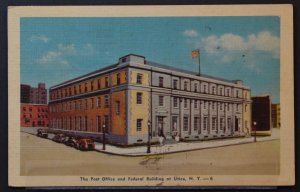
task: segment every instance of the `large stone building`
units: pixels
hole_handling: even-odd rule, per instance
[[[47,90],[45,86],[45,83],[38,83],[38,87],[32,87],[29,85],[21,84],[21,103],[25,103],[42,104],[47,104]]]
[[[131,54],[120,58],[118,63],[112,65],[54,86],[50,88],[50,99],[49,106],[50,128],[72,131],[84,135],[99,137],[103,132],[103,124],[106,125],[107,138],[110,142],[124,144],[145,143],[148,139],[148,131],[151,131],[151,141],[157,141],[162,132],[168,139],[174,139],[177,135],[183,140],[199,140],[211,138],[222,138],[250,134],[251,128],[251,100],[250,89],[239,80],[231,81],[204,75],[197,76],[196,73],[163,65],[148,61],[142,56]]]

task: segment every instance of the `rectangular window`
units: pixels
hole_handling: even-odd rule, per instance
[[[75,100],[74,102],[74,110],[78,109],[77,108],[77,104]]]
[[[189,127],[189,118],[188,117],[184,117],[183,120],[183,131],[188,131]]]
[[[203,85],[203,92],[206,93],[207,93],[207,85]]]
[[[101,80],[99,78],[97,81],[97,88],[100,89],[101,87]]]
[[[215,102],[212,102],[212,110],[216,109],[215,108]]]
[[[69,88],[69,96],[73,95],[72,94],[71,88]]]
[[[159,106],[164,106],[164,96],[159,96]]]
[[[120,113],[120,101],[116,101],[115,108],[116,108],[115,111],[116,109],[116,114],[119,115]]]
[[[232,126],[231,122],[231,118],[228,118],[227,121],[227,126],[229,130],[230,130]]]
[[[207,130],[208,126],[208,117],[204,117],[203,120],[203,130]]]
[[[178,81],[179,80],[175,79],[173,81],[173,89],[178,89]]]
[[[142,81],[143,75],[139,73],[137,75],[137,82],[135,83],[139,84],[142,84]]]
[[[198,90],[198,86],[195,82],[194,87],[194,92],[197,92]]]
[[[88,109],[88,101],[89,100],[85,99],[85,109]]]
[[[199,129],[199,122],[200,118],[198,117],[194,117],[194,129],[195,131]]]
[[[87,117],[86,115],[84,118],[84,126],[83,126],[85,131],[87,131],[88,130]]]
[[[91,81],[91,91],[95,90],[94,89],[94,81]]]
[[[94,99],[92,98],[90,99],[91,109],[95,108],[94,107]]]
[[[120,74],[119,72],[116,76],[117,80],[117,84],[118,86],[121,82],[120,81]]]
[[[236,104],[236,109],[237,113],[239,110],[239,106],[240,105]]]
[[[164,79],[163,77],[159,77],[159,87],[163,87],[163,83]]]
[[[227,105],[227,111],[231,110],[230,109],[230,105],[228,103]]]
[[[221,122],[219,122],[220,126],[220,130],[224,130],[224,118],[221,117],[219,121]]]
[[[85,83],[85,91],[84,89],[85,93],[88,92],[87,83]]]
[[[137,92],[137,96],[136,100],[137,98],[136,103],[138,104],[142,104],[142,93],[141,92]]]
[[[197,109],[198,107],[198,101],[196,99],[194,102],[194,108]]]
[[[75,85],[73,89],[74,89],[74,95],[78,94],[77,93],[77,90]]]
[[[216,130],[216,117],[212,117],[212,130]]]
[[[245,112],[247,112],[247,103],[245,106]]]
[[[82,93],[81,86],[80,84],[79,86],[79,94],[81,94]]]
[[[173,99],[173,107],[176,108],[178,107],[178,99],[179,98],[175,97]]]
[[[240,91],[236,90],[236,97],[239,97],[239,92]]]
[[[105,95],[104,98],[104,106],[105,108],[109,107],[109,102],[108,95]]]
[[[212,94],[216,94],[215,91],[215,86],[213,86],[212,89]]]
[[[223,103],[220,103],[220,109],[222,112],[223,108]]]
[[[105,88],[108,88],[109,86],[109,82],[108,77],[105,77]]]
[[[97,119],[97,128],[98,132],[101,132],[102,131],[101,118],[98,114]]]
[[[98,97],[97,100],[97,107],[100,108],[101,106],[101,97]]]
[[[186,99],[184,99],[184,108],[186,108],[187,110],[188,106],[188,100]]]
[[[219,95],[223,95],[223,89],[221,87],[219,90]]]
[[[188,89],[188,82],[186,81],[184,81],[184,90],[187,91]]]
[[[81,110],[82,108],[82,101],[80,99],[79,104],[79,105],[78,109]]]
[[[142,131],[142,120],[144,119],[137,119],[136,127],[137,131]]]
[[[230,89],[227,89],[226,92],[226,96],[230,96]]]

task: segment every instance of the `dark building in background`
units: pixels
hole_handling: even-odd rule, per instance
[[[38,83],[38,87],[32,87],[29,85],[21,84],[21,103],[25,103],[42,104],[47,104],[47,90],[45,84],[46,83]]]
[[[21,103],[30,103],[30,89],[31,89],[30,85],[21,84]]]
[[[258,96],[252,97],[252,132],[255,131],[256,131],[257,134],[271,134],[271,99],[269,95],[266,95],[262,96]]]

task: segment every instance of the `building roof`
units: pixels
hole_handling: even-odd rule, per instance
[[[58,84],[51,87],[50,88],[51,90],[54,86],[55,87],[70,83],[77,80],[81,79],[85,77],[92,76],[90,75],[96,74],[100,72],[116,68],[119,64],[120,63],[116,63],[94,71],[69,80],[63,82]],[[192,75],[198,75],[199,73],[191,71],[178,68],[171,66],[165,65],[150,61],[146,60],[145,61],[146,63],[144,64],[151,66],[160,68],[168,70],[172,70],[175,71]],[[237,81],[235,80],[230,80],[217,77],[209,75],[203,74],[201,72],[200,76],[203,77],[216,80],[222,81],[230,83],[234,83]],[[133,54],[128,54],[128,55],[120,57],[121,58],[123,58],[127,56],[132,55],[145,58],[144,56]]]

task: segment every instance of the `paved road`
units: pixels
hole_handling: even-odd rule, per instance
[[[147,157],[128,157],[105,154],[93,151],[89,152],[82,152],[64,145],[56,143],[47,139],[43,139],[27,133],[21,132],[21,175],[81,175],[168,175],[196,174],[207,175],[228,175],[232,174],[234,175],[279,174],[279,140],[261,142],[238,145],[194,151],[172,154]]]

